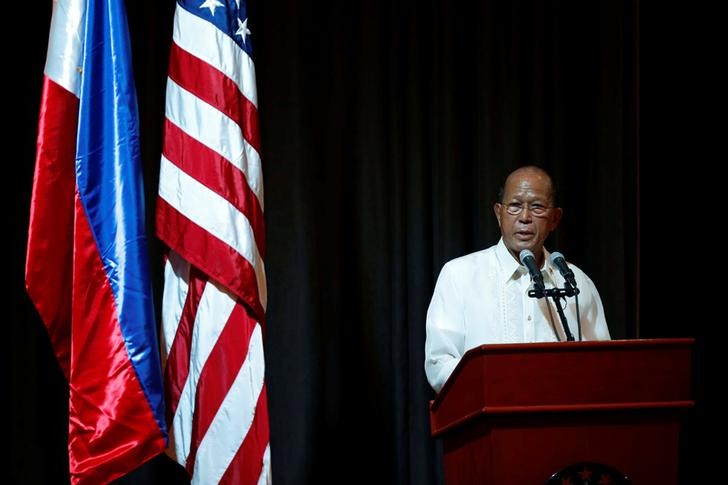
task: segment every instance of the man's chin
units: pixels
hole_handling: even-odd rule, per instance
[[[511,246],[511,250],[518,254],[525,249],[529,250],[535,254],[540,253],[540,246],[533,240],[524,241],[520,240],[517,240],[512,242]]]

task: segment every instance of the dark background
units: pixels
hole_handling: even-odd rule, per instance
[[[428,400],[434,397],[423,375],[424,318],[434,284],[444,261],[494,244],[500,234],[491,208],[499,185],[508,172],[525,163],[540,163],[554,175],[565,217],[547,247],[562,252],[588,273],[599,288],[613,338],[696,336],[694,377],[697,406],[686,422],[681,463],[682,482],[695,483],[712,475],[712,455],[704,440],[717,413],[716,363],[723,312],[704,309],[697,287],[710,288],[714,272],[705,252],[722,247],[720,206],[712,203],[725,189],[715,166],[719,125],[712,122],[718,110],[712,80],[720,65],[709,11],[627,1],[481,2],[476,6],[444,1],[303,2],[299,0],[248,2],[256,64],[266,197],[268,304],[266,359],[270,406],[272,460],[274,483],[440,483],[439,445],[429,437]],[[67,388],[40,321],[22,285],[37,122],[51,1],[33,6],[33,25],[14,38],[6,72],[13,84],[4,114],[13,121],[6,146],[10,203],[10,331],[4,355],[10,362],[10,483],[67,483]],[[138,93],[148,213],[154,212],[164,109],[164,92],[174,2],[127,2]],[[185,480],[178,468],[161,456],[122,481],[128,483],[167,483]],[[152,237],[155,295],[161,296],[161,244]],[[28,14],[27,7],[13,6],[9,19]]]

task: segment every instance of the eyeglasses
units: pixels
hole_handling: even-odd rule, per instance
[[[525,204],[518,202],[510,202],[512,203],[505,204],[506,212],[511,215],[517,215],[521,213],[524,208],[528,208],[531,214],[537,217],[545,216],[551,207],[545,206],[541,204],[537,203]]]

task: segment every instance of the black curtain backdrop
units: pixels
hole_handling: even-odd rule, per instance
[[[444,1],[319,2],[250,0],[249,13],[256,62],[263,148],[269,301],[265,346],[270,405],[273,478],[275,484],[338,483],[440,484],[440,451],[429,435],[428,402],[433,396],[423,371],[426,309],[439,271],[446,260],[493,245],[500,235],[491,207],[505,174],[524,163],[539,163],[553,174],[565,214],[561,226],[546,244],[586,270],[599,288],[613,338],[697,336],[696,391],[699,406],[687,422],[681,469],[683,477],[698,477],[706,463],[701,439],[715,395],[708,385],[710,327],[683,323],[694,316],[689,297],[666,301],[664,293],[650,291],[672,276],[662,257],[643,248],[677,249],[679,239],[667,245],[662,232],[680,208],[664,209],[664,193],[690,180],[690,160],[681,159],[682,171],[664,169],[684,154],[695,127],[686,116],[694,90],[684,66],[697,67],[691,42],[662,20],[683,21],[682,12],[640,8],[636,1],[477,2],[477,6]],[[11,483],[67,483],[67,386],[56,363],[43,326],[23,289],[23,272],[38,112],[51,2],[34,5],[34,29],[26,30],[10,61],[16,75],[10,107],[13,120],[10,157],[16,174],[9,183],[11,222],[10,344],[4,353],[10,359]],[[157,186],[166,75],[174,2],[127,2],[139,102],[150,236]],[[184,472],[161,456],[119,482],[124,483],[185,483]],[[151,237],[157,313],[160,307],[162,245]]]

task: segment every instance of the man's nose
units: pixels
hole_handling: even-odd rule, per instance
[[[530,208],[528,205],[524,205],[518,217],[519,221],[529,222],[532,220],[532,216]]]

